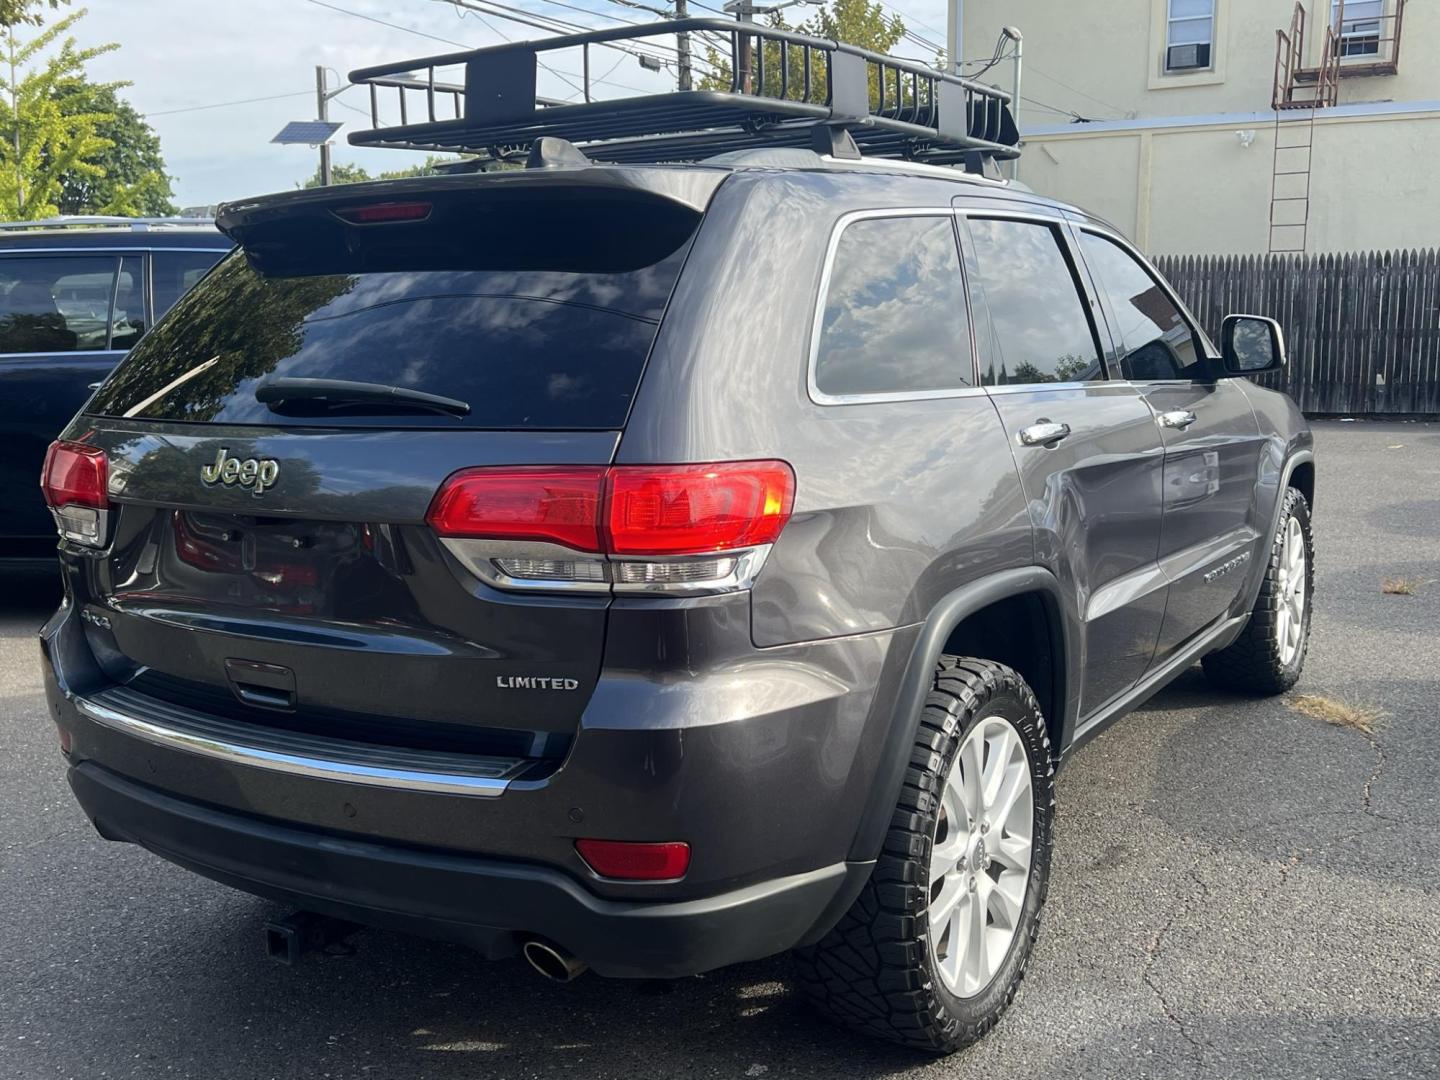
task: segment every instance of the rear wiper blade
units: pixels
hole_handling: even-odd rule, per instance
[[[471,406],[462,400],[401,387],[367,382],[322,378],[279,377],[266,380],[255,389],[255,399],[272,407],[289,403],[312,403],[327,407],[341,407],[355,405],[393,406],[400,411],[417,408],[428,409],[460,417],[470,414]]]

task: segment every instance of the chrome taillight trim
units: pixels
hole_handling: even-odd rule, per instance
[[[772,545],[767,544],[738,550],[683,556],[610,556],[582,553],[560,545],[538,542],[441,537],[442,546],[467,570],[486,584],[504,591],[676,596],[713,595],[750,589],[763,567]],[[724,576],[686,582],[615,582],[612,567],[619,563],[688,564],[721,560],[730,564]],[[508,575],[498,563],[506,558],[550,559],[576,561],[594,561],[604,567],[605,581],[576,581],[520,578]]]

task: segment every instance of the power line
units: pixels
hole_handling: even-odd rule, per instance
[[[1027,72],[1037,74],[1058,85],[1095,103],[1103,106],[1123,116],[1126,110],[1110,102],[1100,99],[1049,74],[1030,63],[1027,67]]]
[[[146,113],[146,117],[153,117],[170,115],[274,100],[311,95],[313,90],[307,90],[290,93],[279,94],[198,105],[159,111],[151,111]]]

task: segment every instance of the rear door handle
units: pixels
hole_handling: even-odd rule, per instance
[[[1188,410],[1177,410],[1161,413],[1158,418],[1161,425],[1168,428],[1183,429],[1194,423],[1197,419],[1196,414]]]
[[[1068,424],[1055,422],[1042,418],[1034,424],[1020,430],[1019,437],[1022,444],[1028,446],[1053,446],[1071,434],[1071,429]]]

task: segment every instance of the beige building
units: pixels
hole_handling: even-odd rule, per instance
[[[1318,253],[1440,245],[1440,4],[1431,0],[1347,0],[1281,0],[964,0],[965,54],[982,55],[1007,24],[1023,32],[1023,83],[1019,119],[1025,143],[1019,177],[1037,191],[1077,203],[1104,216],[1152,254],[1228,254],[1301,249]],[[1012,72],[1007,60],[982,76],[1008,88]]]

